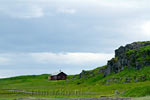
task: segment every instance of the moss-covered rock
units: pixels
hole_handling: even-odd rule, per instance
[[[130,68],[134,68],[139,70],[140,69],[145,66],[149,66],[150,64],[150,41],[146,41],[142,42],[135,42],[131,44],[127,44],[126,46],[122,46],[119,48],[115,50],[115,57],[108,61],[107,66],[107,67],[104,71],[104,76],[106,76],[110,74],[111,73],[117,73],[123,71],[125,67]]]

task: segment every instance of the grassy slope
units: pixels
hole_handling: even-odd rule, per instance
[[[144,67],[144,68],[140,70],[130,69],[126,69],[123,71],[117,74],[112,74],[104,78],[103,77],[100,73],[98,76],[98,74],[93,77],[91,76],[87,76],[89,77],[78,79],[80,78],[75,78],[73,81],[72,78],[74,76],[69,76],[69,79],[66,81],[48,81],[47,77],[49,76],[47,74],[41,75],[35,76],[37,75],[29,76],[24,76],[9,78],[0,80],[0,89],[17,89],[31,91],[54,91],[62,90],[63,91],[69,91],[71,92],[75,90],[83,92],[97,92],[102,94],[96,95],[90,95],[90,97],[105,96],[116,96],[115,94],[114,94],[116,90],[119,91],[120,94],[118,96],[146,96],[150,95],[150,79],[149,75],[150,71],[150,67]],[[135,75],[135,74],[140,77],[141,75],[145,75],[147,76],[145,80],[140,80],[139,82],[135,83],[133,79],[133,78]],[[108,83],[107,80],[111,79],[115,79],[119,78],[122,77],[122,79],[121,81],[117,83],[113,81]],[[131,82],[129,83],[124,83],[124,78],[127,78],[125,77],[129,77],[131,78]],[[98,72],[99,68],[96,69],[91,71],[93,72],[96,73]],[[88,71],[86,72],[92,72],[90,71]],[[142,93],[141,91],[142,89]]]

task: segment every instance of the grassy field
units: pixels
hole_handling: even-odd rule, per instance
[[[132,100],[150,100],[150,97],[148,96],[144,97],[133,98]]]
[[[144,68],[140,70],[130,69],[126,69],[123,71],[117,74],[112,74],[104,78],[102,74],[97,74],[99,70],[99,68],[90,71],[86,71],[83,73],[85,73],[83,77],[79,78],[79,75],[74,76],[70,75],[67,80],[63,81],[49,81],[48,78],[48,74],[39,75],[23,76],[9,78],[3,79],[0,80],[0,98],[11,98],[32,97],[50,97],[54,98],[71,97],[105,97],[109,96],[114,97],[114,96],[131,97],[136,97],[149,96],[150,94],[150,79],[149,75],[150,71],[150,67],[144,67]],[[125,82],[127,77],[130,77],[130,82],[127,83]],[[136,76],[138,80],[138,82],[134,82],[134,78],[136,74]],[[140,79],[141,76],[145,75],[144,79]],[[91,72],[95,74],[90,75]]]

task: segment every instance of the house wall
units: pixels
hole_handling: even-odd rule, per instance
[[[58,75],[51,76],[50,80],[66,80],[67,79],[67,75],[63,73],[59,73]]]
[[[51,80],[57,80],[57,76],[55,75],[56,76],[51,76]]]
[[[58,75],[58,80],[66,80],[67,78],[67,76],[63,75]]]

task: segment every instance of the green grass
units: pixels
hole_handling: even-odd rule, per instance
[[[147,96],[143,97],[139,97],[131,99],[132,100],[150,100],[150,96]]]
[[[115,74],[112,73],[112,74],[104,78],[102,74],[96,74],[99,72],[100,68],[97,68],[93,70],[89,71],[85,71],[87,74],[84,75],[87,76],[83,78],[79,78],[79,75],[75,75],[77,76],[73,79],[73,76],[69,76],[68,79],[69,80],[61,81],[49,81],[48,78],[48,74],[40,75],[24,76],[8,78],[6,79],[1,79],[0,82],[0,94],[5,93],[7,93],[2,95],[1,94],[0,98],[16,98],[30,96],[30,95],[21,94],[21,93],[17,95],[11,95],[10,96],[9,91],[5,90],[5,91],[2,89],[13,89],[31,91],[38,91],[42,92],[43,91],[47,91],[51,93],[55,92],[57,93],[58,91],[58,94],[54,96],[53,95],[47,96],[43,95],[37,96],[39,95],[34,95],[34,97],[93,97],[110,96],[127,96],[132,97],[149,96],[150,94],[150,92],[146,89],[149,89],[150,91],[150,67],[148,66],[140,70],[130,69],[126,69],[123,71],[119,73]],[[129,77],[131,78],[131,82],[129,83],[125,83],[124,84],[125,78]],[[139,82],[134,83],[134,78],[135,74],[138,80],[139,78]],[[147,77],[143,80],[140,80],[141,75],[142,76],[144,75]],[[75,92],[79,93],[84,93],[76,96],[75,94],[71,95],[71,93],[75,93]],[[100,93],[98,94],[83,94],[89,92],[94,93],[92,92]],[[116,95],[115,92],[116,90],[120,92]],[[107,80],[111,80],[109,79],[114,79],[114,80],[107,82]],[[66,94],[59,94],[59,92],[64,93],[68,93]],[[94,73],[92,77],[90,74],[92,72]],[[117,79],[120,80],[120,81],[117,81]],[[142,89],[142,94],[141,92]]]
[[[136,97],[149,96],[150,96],[150,86],[148,85],[146,86],[139,86],[129,90],[123,95],[125,96]]]

